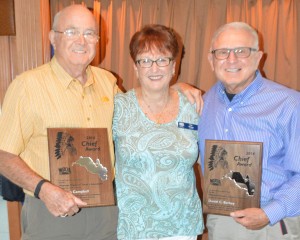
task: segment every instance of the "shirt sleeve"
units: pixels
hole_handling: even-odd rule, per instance
[[[0,149],[14,154],[19,155],[24,149],[30,138],[33,133],[33,123],[30,116],[31,112],[31,109],[29,105],[29,99],[26,92],[26,87],[24,83],[21,78],[16,78],[11,84],[8,89],[5,96],[2,108],[2,112],[0,118]]]
[[[284,171],[283,184],[275,192],[273,196],[273,200],[267,205],[262,208],[264,210],[270,221],[270,224],[273,225],[278,222],[282,219],[286,217],[292,217],[300,215],[300,209],[298,204],[300,203],[300,136],[300,104],[298,101],[298,106],[293,111],[287,128],[284,135],[285,149],[285,156],[282,164]]]

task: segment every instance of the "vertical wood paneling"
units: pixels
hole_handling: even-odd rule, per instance
[[[40,7],[41,27],[42,45],[42,55],[43,63],[45,63],[49,61],[50,59],[50,48],[49,33],[51,24],[50,23],[51,19],[50,18],[50,5],[49,1],[41,0],[40,2],[41,6]]]
[[[7,202],[7,206],[9,218],[9,223],[10,229],[9,233],[10,237],[10,240],[20,240],[21,238],[21,228],[20,221],[21,215],[20,217],[21,207],[21,203],[17,202]]]
[[[33,0],[29,1],[25,0],[15,0],[15,14],[16,36],[0,36],[0,43],[1,56],[0,61],[0,106],[2,105],[3,97],[10,82],[19,74],[25,71],[36,67],[50,60],[50,43],[48,38],[48,34],[50,29],[50,12],[49,1],[45,0]]]
[[[41,25],[40,4],[39,0],[30,1],[22,0],[15,0],[16,31],[17,41],[17,46],[18,54],[17,56],[18,60],[17,73],[20,73],[26,70],[31,69],[40,65],[43,63],[42,34]]]
[[[1,85],[0,92],[0,107],[3,100],[5,92],[12,78],[11,73],[11,55],[10,48],[11,50],[10,41],[10,37],[8,36],[0,36],[0,50],[1,54],[0,63],[0,81]]]

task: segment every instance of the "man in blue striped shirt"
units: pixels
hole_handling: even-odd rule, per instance
[[[247,239],[256,240],[300,239],[300,122],[300,93],[269,80],[265,79],[257,69],[263,53],[259,49],[258,36],[255,30],[246,23],[234,22],[222,26],[215,33],[212,39],[210,52],[207,57],[218,81],[204,96],[204,109],[199,124],[199,144],[201,155],[202,172],[204,168],[205,139],[263,142],[262,176],[261,195],[261,208],[249,208],[233,212],[229,216],[225,216],[209,214],[207,218],[207,226],[210,240],[235,240]]]

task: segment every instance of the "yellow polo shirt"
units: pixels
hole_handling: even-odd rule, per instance
[[[78,128],[107,128],[109,137],[110,150],[112,161],[114,161],[114,157],[112,137],[112,130],[113,102],[114,96],[119,90],[116,84],[116,78],[108,71],[96,67],[88,66],[87,71],[88,80],[84,86],[77,80],[72,78],[58,63],[55,57],[50,62],[32,70],[23,73],[14,79],[6,93],[2,108],[2,113],[0,117],[0,149],[20,156],[32,169],[46,179],[50,179],[49,164],[47,133],[47,128],[59,127]]]

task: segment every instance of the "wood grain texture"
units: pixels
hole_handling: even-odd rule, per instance
[[[204,176],[203,201],[203,212],[216,214],[227,215],[234,211],[254,207],[260,207],[261,174],[262,158],[262,143],[258,142],[248,142],[213,140],[206,140],[205,143]]]
[[[15,20],[14,5],[14,1],[0,0],[0,36],[2,36],[15,35],[16,31],[15,30]]]

